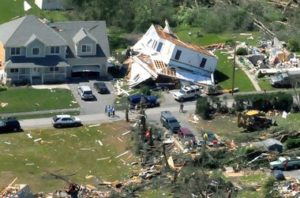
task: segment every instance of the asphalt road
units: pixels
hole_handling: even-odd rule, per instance
[[[300,180],[300,169],[296,170],[286,171],[283,171],[285,177],[289,177]]]

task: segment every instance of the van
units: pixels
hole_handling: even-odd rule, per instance
[[[96,97],[93,94],[93,93],[90,87],[85,85],[83,86],[79,86],[78,89],[78,93],[80,96],[82,100],[92,100]]]

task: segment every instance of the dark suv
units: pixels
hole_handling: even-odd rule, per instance
[[[160,105],[158,99],[158,97],[156,96],[151,95],[149,96],[141,94],[134,94],[129,96],[128,97],[128,101],[130,105],[130,108],[134,108],[135,106],[140,104],[142,103],[147,107],[153,107],[158,106]]]
[[[0,119],[0,133],[3,132],[13,132],[22,131],[19,121],[14,118],[3,118],[5,119]]]
[[[96,89],[98,93],[103,94],[109,94],[110,92],[107,87],[105,83],[103,82],[95,82],[94,85],[95,90]]]
[[[179,131],[180,127],[180,125],[176,118],[174,117],[170,111],[162,111],[161,113],[160,120],[163,126],[168,129],[174,133],[177,133]]]

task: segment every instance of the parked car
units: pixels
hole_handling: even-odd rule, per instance
[[[94,85],[94,87],[98,93],[103,94],[109,94],[110,92],[105,83],[103,82],[96,82],[92,85]]]
[[[52,123],[55,128],[68,127],[77,127],[82,125],[81,120],[77,117],[69,115],[57,115],[53,117],[53,119]]]
[[[13,132],[22,131],[19,121],[15,118],[14,118],[8,117],[10,118],[6,118],[0,119],[0,133],[5,132]]]
[[[162,111],[161,113],[160,120],[163,126],[171,131],[171,132],[176,133],[179,131],[180,127],[180,125],[176,118],[174,117],[170,111]]]
[[[196,140],[195,136],[191,130],[189,128],[185,127],[181,127],[178,132],[178,136],[185,141],[191,141],[194,145],[196,144]]]
[[[278,160],[271,162],[270,163],[270,167],[273,171],[273,169],[281,170],[296,169],[300,168],[300,157],[290,158],[292,157],[279,157]]]
[[[130,105],[131,108],[133,108],[137,105],[141,104],[142,103],[147,107],[153,107],[158,106],[160,105],[158,99],[158,97],[156,96],[151,95],[149,96],[141,94],[136,94],[128,96],[128,101]]]
[[[90,87],[86,85],[82,85],[78,87],[78,93],[80,96],[82,100],[94,100],[95,98],[95,96],[94,96],[92,91]]]
[[[182,101],[193,98],[196,98],[200,96],[201,94],[201,90],[199,86],[195,85],[188,85],[190,86],[186,86],[182,87],[179,91],[175,92],[173,92],[173,96],[175,100]]]

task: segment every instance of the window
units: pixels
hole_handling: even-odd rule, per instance
[[[59,68],[57,67],[50,67],[50,71],[53,72],[54,71],[58,71]]]
[[[18,73],[18,68],[14,68],[10,69],[10,72],[13,73]]]
[[[156,48],[157,42],[158,41],[154,41],[152,47],[154,50]]]
[[[32,48],[32,55],[39,55],[39,48]]]
[[[149,46],[152,41],[152,39],[150,39],[147,43]]]
[[[182,52],[181,50],[177,50],[177,51],[175,55],[175,60],[179,60]]]
[[[50,52],[52,54],[59,54],[60,53],[60,49],[59,46],[52,46]]]
[[[163,44],[162,42],[159,42],[157,49],[157,52],[160,52],[162,48]]]
[[[20,55],[20,48],[11,48],[11,55]]]
[[[92,45],[88,45],[84,44],[86,45],[82,45],[81,50],[81,52],[86,53],[90,53],[92,51],[91,46]]]
[[[202,68],[206,66],[205,65],[207,60],[206,58],[203,58],[200,64],[200,68],[201,66]]]

